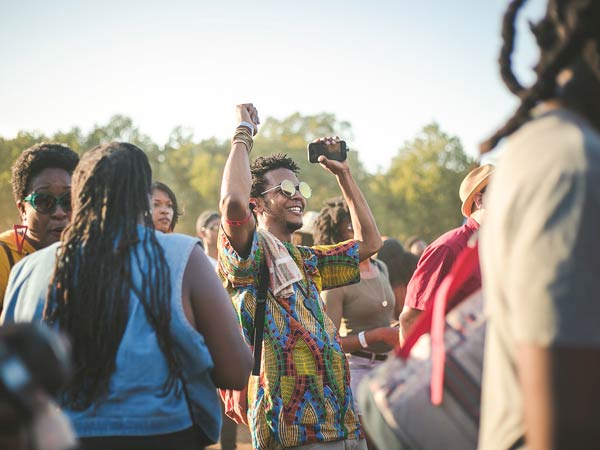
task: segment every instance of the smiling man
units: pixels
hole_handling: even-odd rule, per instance
[[[0,234],[0,305],[0,312],[10,272],[13,265],[27,255],[60,240],[62,232],[71,219],[71,175],[79,160],[78,155],[68,147],[61,144],[43,143],[24,150],[12,166],[12,190],[19,213],[21,224]]]
[[[223,176],[220,205],[222,217],[219,245],[219,271],[232,298],[247,344],[252,345],[257,286],[261,263],[265,257],[270,271],[264,326],[263,348],[260,375],[250,377],[248,392],[248,414],[254,449],[302,448],[307,444],[312,449],[367,449],[353,404],[347,360],[341,347],[337,330],[324,311],[319,291],[358,282],[360,278],[358,263],[375,253],[383,245],[374,219],[364,197],[352,176],[347,162],[333,161],[321,156],[319,160],[321,167],[335,176],[349,208],[355,238],[336,245],[309,247],[291,245],[292,233],[302,227],[302,216],[311,193],[310,187],[298,178],[298,168],[294,161],[283,154],[257,158],[250,167],[249,153],[252,148],[252,137],[259,122],[256,110],[250,103],[237,106],[238,125]],[[325,143],[331,143],[334,138],[324,138]]]

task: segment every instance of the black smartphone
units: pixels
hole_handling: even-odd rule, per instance
[[[340,141],[333,144],[326,144],[321,142],[311,143],[308,146],[308,158],[311,163],[317,163],[319,155],[323,155],[327,158],[331,160],[342,161],[346,160],[347,156],[347,149],[345,141]]]

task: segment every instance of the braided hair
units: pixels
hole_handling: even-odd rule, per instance
[[[170,273],[163,251],[155,236],[149,202],[152,175],[148,159],[142,150],[132,144],[113,142],[95,148],[85,153],[73,175],[73,218],[64,235],[60,253],[56,263],[44,311],[44,319],[56,323],[71,338],[74,362],[74,376],[65,389],[65,400],[72,409],[81,410],[104,399],[108,391],[109,380],[116,368],[116,357],[129,317],[129,301],[132,291],[138,296],[169,368],[169,376],[163,387],[163,395],[173,388],[180,373],[179,363],[175,357],[169,327],[171,313],[169,300],[171,296]],[[134,283],[134,273],[139,273],[140,283]],[[147,260],[147,268],[143,266],[142,259]]]
[[[342,197],[337,197],[325,201],[325,206],[320,212],[314,224],[313,236],[315,245],[330,245],[338,243],[344,240],[343,231],[339,226],[345,221],[351,219],[349,210],[347,205]]]
[[[600,56],[598,49],[600,42],[600,2],[592,0],[549,0],[546,15],[541,21],[530,26],[540,49],[540,59],[535,68],[538,80],[529,88],[523,88],[512,71],[511,58],[514,46],[516,16],[526,0],[512,0],[504,16],[502,30],[503,43],[499,60],[502,79],[509,90],[521,98],[521,103],[511,118],[492,136],[480,146],[480,152],[484,153],[493,149],[501,139],[511,134],[529,120],[531,110],[537,103],[557,96],[557,76],[564,69],[570,66],[589,71],[596,80],[600,82]]]

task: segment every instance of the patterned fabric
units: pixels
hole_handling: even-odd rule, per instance
[[[10,250],[12,255],[14,264],[16,263],[29,254],[35,252],[35,248],[26,240],[23,241],[22,251],[18,252],[14,229],[11,229],[0,234],[0,240],[6,244]],[[0,311],[2,308],[2,304],[8,281],[11,269],[12,268],[7,255],[3,249],[0,249]]]
[[[277,445],[288,447],[311,443],[363,438],[353,404],[348,364],[341,346],[337,330],[324,311],[324,306],[319,294],[321,290],[358,282],[360,278],[358,263],[358,243],[354,240],[331,246],[304,247],[283,243],[303,275],[303,280],[294,284],[294,293],[290,298],[274,297],[269,293],[266,306],[261,377],[251,376],[248,387],[249,409],[248,414],[254,449],[266,449]],[[219,239],[219,258],[218,271],[232,299],[247,343],[251,345],[254,326],[253,321],[256,299],[255,278],[258,274],[263,247],[259,232],[254,234],[251,252],[247,258],[240,258],[222,230]]]

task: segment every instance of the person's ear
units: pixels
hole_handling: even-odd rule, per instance
[[[20,200],[16,203],[17,208],[18,208],[21,221],[22,224],[25,224],[27,219],[26,211],[25,202],[24,202]]]
[[[473,198],[474,205],[475,205],[477,209],[482,209],[484,206],[484,199],[483,201],[484,196],[485,195],[480,192],[479,192],[475,194]]]
[[[263,205],[262,199],[256,198],[250,198],[249,202],[249,206],[251,210],[254,214],[258,214],[262,212],[264,204]]]

